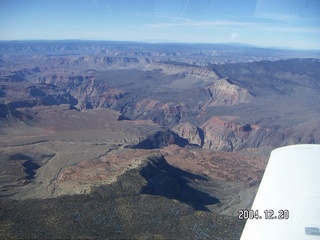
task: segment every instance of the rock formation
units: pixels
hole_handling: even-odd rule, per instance
[[[77,106],[79,109],[96,108],[100,107],[109,108],[115,107],[119,99],[123,98],[126,93],[122,91],[115,89],[111,88],[108,84],[101,81],[95,81],[92,76],[74,76],[54,75],[50,77],[43,77],[38,79],[38,82],[55,85],[59,87],[65,91],[71,94],[74,98],[78,100]]]
[[[161,148],[166,147],[166,146],[175,144],[181,147],[185,147],[188,143],[188,140],[181,137],[175,133],[168,130],[166,131],[158,131],[154,134],[147,137],[149,138],[143,140],[134,147],[134,148],[145,149],[150,149]]]
[[[257,131],[260,131],[258,126],[248,124],[244,125],[240,125],[236,124],[231,121],[230,117],[213,117],[201,126],[204,132],[204,142],[203,147],[211,149],[227,151],[231,151],[242,148],[244,143],[252,136],[250,135],[255,135]]]
[[[226,80],[225,79],[221,79],[216,81],[213,85],[208,88],[208,90],[211,96],[211,100],[205,105],[210,106],[228,106],[243,103],[247,103],[253,100],[254,97],[247,89],[241,88],[238,86],[230,83]]]
[[[189,122],[183,122],[181,123],[180,123],[176,126],[172,128],[172,131],[176,133],[181,137],[187,139],[190,144],[194,144],[199,146],[202,147],[204,143],[204,135],[203,130],[193,125]]]

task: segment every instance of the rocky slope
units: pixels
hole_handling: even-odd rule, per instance
[[[124,189],[118,197],[122,195],[148,194],[162,196],[171,199],[175,199],[187,203],[193,207],[205,210],[207,205],[218,203],[218,199],[200,192],[196,195],[194,190],[188,184],[190,179],[206,180],[205,178],[180,170],[169,165],[162,155],[151,155],[147,157],[135,158],[129,159],[125,162],[120,160],[118,155],[113,156],[118,158],[115,160],[107,156],[99,161],[86,161],[70,167],[61,173],[59,179],[59,186],[67,186],[66,182],[69,182],[69,191],[72,191],[72,185],[76,184],[84,189],[88,186],[102,185],[119,182]],[[127,180],[129,174],[132,178],[136,174],[135,180],[131,182],[129,187]],[[86,182],[86,186],[81,186]],[[103,164],[106,168],[103,170]]]
[[[4,199],[0,200],[0,211],[1,215],[0,236],[4,238],[71,238],[80,236],[84,238],[150,238],[219,239],[223,238],[232,239],[239,239],[244,222],[238,220],[237,217],[221,215],[208,211],[205,205],[218,204],[218,199],[194,188],[190,183],[197,182],[207,182],[206,178],[174,167],[168,164],[162,156],[156,155],[147,157],[132,161],[128,167],[122,166],[125,171],[109,184],[94,188],[89,194],[73,196],[66,196],[48,199],[31,199],[19,201]],[[82,179],[85,166],[94,171],[93,165],[78,165],[71,172],[71,168],[65,171],[60,178],[61,182],[77,178]],[[108,165],[108,160],[104,162],[109,168],[117,165]],[[232,226],[233,231],[224,231]]]

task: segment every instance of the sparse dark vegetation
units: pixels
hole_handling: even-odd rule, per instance
[[[87,238],[113,238],[128,239],[147,238],[166,239],[170,238],[181,239],[219,239],[223,238],[232,239],[238,239],[245,223],[234,217],[220,215],[199,209],[199,204],[211,204],[218,200],[210,196],[206,196],[199,191],[188,186],[187,182],[195,179],[206,180],[202,177],[171,167],[161,158],[154,158],[145,162],[140,170],[131,170],[121,176],[116,183],[96,188],[90,195],[65,196],[52,199],[40,199],[17,201],[2,199],[0,203],[0,219],[1,223],[0,234],[1,238],[39,238],[44,239]],[[233,231],[224,231],[232,226]]]

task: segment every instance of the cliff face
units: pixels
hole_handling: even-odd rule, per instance
[[[204,143],[204,135],[203,130],[195,126],[188,122],[182,122],[184,123],[180,123],[176,126],[172,128],[172,131],[176,133],[183,138],[187,139],[190,144],[195,144],[201,147]]]
[[[50,77],[43,77],[38,79],[39,82],[48,84],[52,84],[59,87],[72,95],[76,99],[79,101],[77,106],[80,110],[82,109],[102,107],[109,108],[115,107],[119,99],[123,98],[126,92],[111,88],[107,83],[100,81],[95,81],[92,76],[74,76],[54,75]]]
[[[244,125],[239,125],[232,122],[228,117],[224,118],[213,117],[201,126],[204,132],[204,142],[203,147],[211,149],[227,151],[232,151],[241,148],[246,141],[253,135],[256,135],[258,131],[260,131],[258,126],[248,124]]]
[[[319,135],[316,133],[320,133],[319,121],[313,121],[306,123],[299,124],[294,126],[284,128],[275,126],[273,127],[261,127],[257,125],[251,124],[240,125],[233,122],[233,120],[228,117],[213,117],[203,124],[201,127],[204,133],[204,143],[202,147],[205,148],[217,150],[230,151],[239,150],[247,148],[253,148],[265,146],[279,147],[294,144],[298,144],[302,142],[307,143],[314,143],[320,141]]]
[[[228,106],[243,103],[247,103],[253,100],[254,99],[254,95],[253,95],[246,89],[230,83],[226,80],[225,79],[221,79],[217,81],[211,86],[207,88],[211,96],[211,100],[207,103],[204,105],[211,106]]]

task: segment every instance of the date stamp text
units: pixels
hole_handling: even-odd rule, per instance
[[[262,213],[257,210],[243,210],[241,209],[237,212],[239,213],[238,217],[240,220],[257,219],[279,220],[284,220],[289,219],[289,210],[285,209],[283,210],[281,209],[276,211],[271,209],[267,209],[262,212]]]

